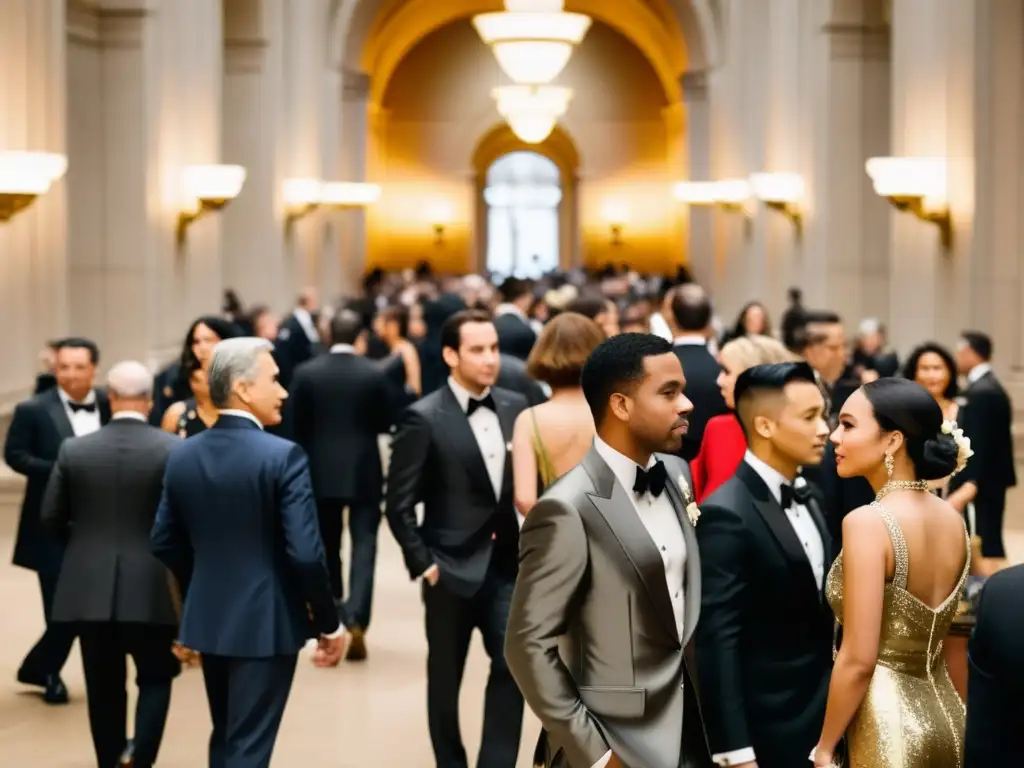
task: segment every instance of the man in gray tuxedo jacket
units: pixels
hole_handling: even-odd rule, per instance
[[[520,534],[520,565],[507,628],[505,651],[508,665],[525,698],[545,727],[536,762],[560,768],[686,768],[711,765],[687,658],[700,607],[700,565],[694,528],[698,512],[692,501],[690,473],[684,461],[666,454],[679,448],[693,406],[683,393],[686,378],[669,342],[650,334],[626,333],[607,339],[590,355],[582,375],[582,386],[598,430],[593,446],[582,462],[549,488],[527,516]]]

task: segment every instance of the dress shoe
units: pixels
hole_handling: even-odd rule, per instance
[[[68,692],[60,676],[56,674],[42,675],[35,675],[19,669],[17,676],[17,681],[24,685],[42,688],[44,701],[49,704],[66,704],[69,699]]]
[[[365,631],[359,627],[353,627],[351,630],[351,641],[346,653],[346,661],[364,661],[367,657],[367,650],[365,642]]]

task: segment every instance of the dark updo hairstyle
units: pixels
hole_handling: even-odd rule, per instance
[[[923,480],[937,480],[950,476],[957,467],[958,448],[952,436],[942,433],[943,414],[941,408],[930,394],[919,384],[911,380],[899,378],[882,378],[861,387],[873,408],[876,421],[884,432],[900,431],[904,436],[907,453],[914,467],[916,478]]]

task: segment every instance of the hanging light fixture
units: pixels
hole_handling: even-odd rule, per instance
[[[473,23],[483,42],[491,47],[502,70],[517,84],[530,85],[543,85],[549,83],[560,74],[568,62],[575,46],[582,42],[592,22],[591,18],[582,14],[561,11],[561,3],[553,0],[507,0],[507,11],[481,14],[473,17]]]
[[[492,92],[492,97],[496,100],[498,112],[504,117],[514,134],[523,141],[529,144],[536,144],[545,140],[551,133],[558,119],[565,114],[573,94],[572,90],[568,88],[549,86],[519,86],[496,87]]]

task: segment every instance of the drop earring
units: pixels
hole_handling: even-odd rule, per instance
[[[893,456],[890,454],[885,454],[884,461],[885,466],[887,473],[888,479],[891,480],[894,470],[894,466],[895,464]]]

